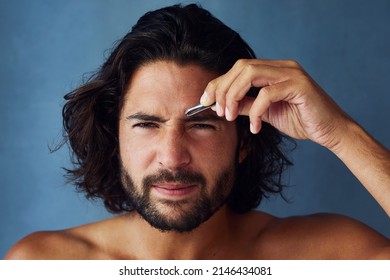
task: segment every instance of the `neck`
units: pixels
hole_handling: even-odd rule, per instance
[[[180,233],[173,231],[162,232],[157,229],[152,227],[135,212],[128,214],[132,216],[131,223],[131,234],[127,235],[132,239],[131,243],[132,251],[136,253],[136,258],[147,259],[208,259],[219,258],[223,252],[224,248],[223,244],[229,243],[234,233],[234,214],[230,212],[225,205],[213,215],[210,219],[203,223],[197,228],[190,232]]]

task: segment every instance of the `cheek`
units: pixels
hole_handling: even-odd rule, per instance
[[[203,143],[202,148],[197,151],[196,161],[196,165],[198,166],[203,170],[204,174],[211,178],[215,178],[221,170],[225,170],[230,168],[236,164],[237,158],[237,148],[236,141],[227,142],[227,141],[222,140],[215,142],[215,141]],[[233,137],[229,139],[234,139]]]
[[[132,137],[125,133],[119,133],[119,151],[122,164],[131,175],[135,175],[140,174],[139,170],[145,170],[145,166],[147,161],[147,157],[150,153],[149,151],[151,147],[144,142],[137,141],[136,138]]]

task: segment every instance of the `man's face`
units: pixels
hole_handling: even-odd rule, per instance
[[[234,123],[218,117],[212,110],[207,110],[192,117],[186,117],[184,113],[186,109],[198,103],[200,97],[209,81],[216,78],[216,74],[194,65],[179,66],[172,62],[160,61],[144,65],[134,73],[126,94],[120,117],[119,136],[120,153],[122,168],[121,174],[122,182],[136,211],[153,226],[162,230],[190,231],[206,220],[223,205],[233,185],[238,162],[236,128]]]

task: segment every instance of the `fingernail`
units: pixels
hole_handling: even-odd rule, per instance
[[[200,103],[204,105],[205,104],[206,104],[209,98],[207,92],[204,92],[202,96],[201,95]]]
[[[216,111],[218,116],[222,117],[224,114],[222,107],[218,104],[220,103],[216,103]]]
[[[250,125],[250,130],[252,134],[256,134],[256,132],[253,124],[251,122]]]
[[[230,121],[232,120],[232,117],[228,107],[226,107],[225,114],[227,120]]]

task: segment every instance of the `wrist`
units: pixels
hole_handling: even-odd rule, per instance
[[[369,138],[368,134],[364,130],[361,126],[351,119],[347,117],[347,120],[340,125],[339,123],[336,135],[334,138],[333,142],[326,146],[330,151],[340,158],[342,158],[350,154],[351,150],[355,150],[356,146],[360,144],[365,142],[364,138]]]

